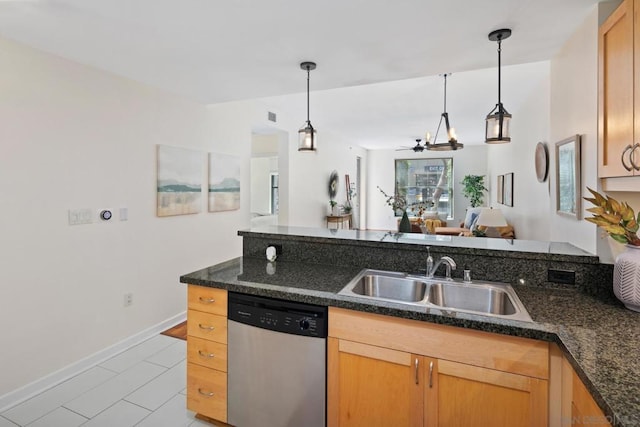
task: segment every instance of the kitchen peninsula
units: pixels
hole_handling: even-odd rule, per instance
[[[611,266],[599,264],[598,258],[570,245],[558,243],[437,236],[419,236],[344,230],[310,229],[286,227],[266,227],[238,233],[243,237],[243,257],[232,260],[182,276],[179,281],[193,285],[189,288],[212,288],[330,307],[330,336],[332,310],[360,312],[368,316],[385,316],[427,325],[444,325],[455,330],[475,331],[543,342],[556,349],[571,367],[613,425],[632,426],[640,424],[639,378],[640,368],[635,361],[635,355],[640,354],[640,332],[638,314],[625,309],[610,293]],[[524,322],[466,313],[403,306],[399,304],[338,295],[339,291],[364,267],[416,273],[423,269],[428,247],[435,260],[445,255],[455,259],[459,267],[466,266],[471,269],[473,278],[511,283],[534,322]],[[264,257],[266,246],[277,245],[281,251],[276,262],[270,264]],[[574,285],[554,283],[548,270],[565,272],[558,277],[562,280],[574,279]],[[553,360],[550,367],[549,395],[554,394]],[[461,277],[460,267],[454,271],[454,277]]]

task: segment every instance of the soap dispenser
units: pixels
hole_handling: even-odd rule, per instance
[[[427,256],[426,265],[426,277],[431,278],[432,276],[432,271],[434,263],[433,259],[430,253],[430,248],[431,247],[427,246],[428,258]]]

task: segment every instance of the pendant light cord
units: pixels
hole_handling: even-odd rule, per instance
[[[446,113],[446,105],[447,87],[447,75],[445,72],[444,77],[444,105],[443,112]]]
[[[310,84],[310,68],[309,66],[305,67],[307,68],[307,124],[310,124],[310,118],[309,120],[310,114],[309,100]]]
[[[498,38],[498,103],[501,110],[501,57],[501,38],[502,37]]]

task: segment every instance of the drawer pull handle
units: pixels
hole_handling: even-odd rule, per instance
[[[433,369],[434,365],[433,361],[431,361],[429,367],[429,388],[432,388],[433,386]]]
[[[216,356],[212,353],[206,353],[201,350],[198,351],[198,352],[201,357],[209,358],[213,358]]]
[[[213,326],[205,326],[201,324],[199,324],[199,328],[203,330],[213,331],[216,328]]]
[[[200,388],[198,388],[198,393],[204,396],[208,397],[212,397],[214,396],[214,392],[208,392],[204,391]]]
[[[630,154],[630,162],[632,166],[636,171],[640,171],[640,166],[635,163],[635,155],[636,149],[640,148],[640,143],[636,143],[633,147]]]
[[[199,297],[199,301],[202,303],[207,304],[211,304],[216,302],[217,301],[213,298],[209,298]]]
[[[634,148],[632,145],[628,145],[623,151],[621,157],[621,162],[624,168],[628,171],[632,171],[633,167],[628,165],[625,161],[624,157],[626,153]],[[630,160],[632,163],[632,158],[633,150],[630,154]]]
[[[417,358],[415,358],[415,384],[419,384],[419,359]]]

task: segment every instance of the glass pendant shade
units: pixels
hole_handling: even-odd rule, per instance
[[[309,116],[309,91],[310,71],[316,69],[316,63],[307,61],[300,64],[300,68],[307,72],[307,119],[304,126],[298,131],[299,138],[298,145],[298,151],[311,152],[316,151],[317,141],[317,133],[311,124]]]
[[[299,138],[298,145],[298,151],[316,151],[317,135],[317,131],[313,127],[310,122],[307,122],[303,128],[298,131]]]
[[[485,142],[489,144],[494,144],[507,143],[511,142],[510,129],[510,121],[512,116],[503,108],[501,104],[498,104],[494,110],[486,117],[486,123]]]
[[[501,101],[501,44],[502,40],[509,38],[512,33],[510,29],[499,29],[491,32],[488,37],[490,41],[497,41],[498,47],[498,102],[493,110],[486,116],[485,143],[491,144],[511,143],[510,127],[510,123],[512,116],[505,110]]]

